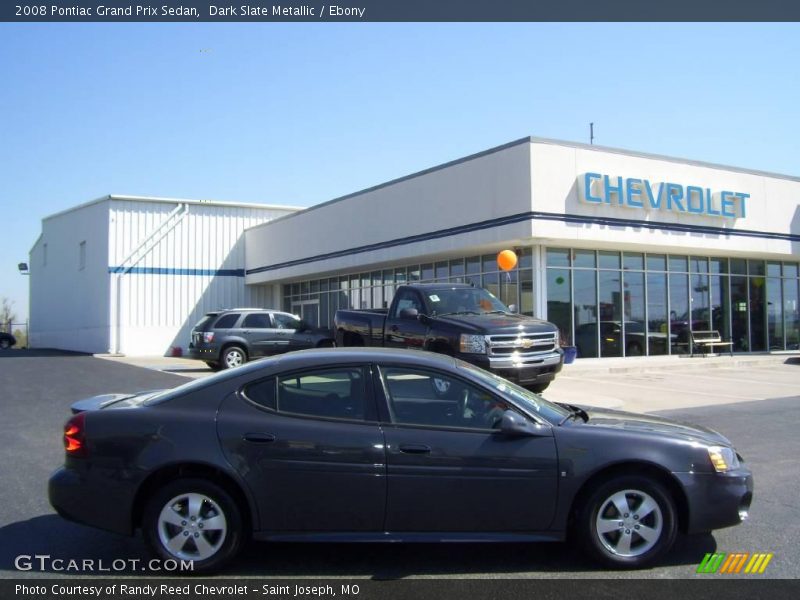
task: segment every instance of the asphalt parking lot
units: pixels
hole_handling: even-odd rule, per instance
[[[565,372],[546,395],[562,399],[619,406],[629,410],[653,412],[710,426],[730,437],[755,474],[755,498],[748,523],[708,535],[681,537],[665,564],[646,571],[598,571],[568,544],[416,545],[335,544],[252,544],[234,566],[221,575],[228,577],[326,577],[388,579],[407,578],[668,578],[709,577],[694,573],[706,552],[774,552],[774,557],[763,577],[797,578],[800,574],[798,551],[800,536],[800,508],[797,461],[800,451],[797,424],[800,420],[800,365],[777,359],[743,366],[738,363],[708,363],[700,368],[647,371],[646,367],[620,372],[585,367]],[[41,571],[16,571],[13,561],[21,554],[48,554],[55,558],[128,559],[146,556],[141,538],[128,538],[69,523],[53,513],[46,499],[46,484],[51,471],[62,462],[61,428],[68,415],[68,406],[78,399],[98,393],[172,387],[188,380],[172,362],[173,372],[82,355],[57,352],[12,350],[0,353],[0,392],[5,426],[0,461],[0,577],[42,577]],[[195,376],[203,374],[204,369],[195,369]]]

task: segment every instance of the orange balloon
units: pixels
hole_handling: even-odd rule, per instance
[[[508,271],[512,269],[516,266],[517,262],[517,257],[516,253],[512,250],[504,250],[499,252],[497,256],[497,261],[498,265],[501,270]]]

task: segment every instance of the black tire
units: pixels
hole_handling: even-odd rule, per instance
[[[672,548],[677,532],[677,520],[674,500],[662,484],[651,478],[631,475],[616,477],[596,487],[579,510],[575,530],[584,549],[591,558],[607,567],[634,569],[643,568],[657,560]],[[628,506],[630,512],[621,514],[613,500],[614,496],[624,502],[622,506]],[[614,528],[600,534],[598,527],[598,520],[605,521],[608,526]],[[641,515],[637,513],[643,509],[647,512]],[[641,536],[644,531],[648,531],[648,536]],[[656,507],[647,510],[652,503]]]
[[[246,351],[241,346],[233,345],[226,348],[222,353],[220,359],[220,369],[227,369],[242,365],[248,362],[248,356]]]
[[[526,388],[535,393],[541,393],[549,387],[550,381],[546,383],[533,384],[525,386]]]
[[[163,560],[193,560],[193,574],[207,573],[219,569],[238,554],[244,543],[245,535],[240,509],[230,495],[221,487],[211,481],[187,478],[174,481],[157,490],[149,500],[143,513],[142,528],[144,539],[152,553]],[[206,498],[199,504],[202,517],[191,520],[188,501],[190,496]],[[224,530],[202,529],[202,523],[220,522],[220,513],[224,520]],[[187,516],[181,523],[172,524],[164,521],[161,514],[168,514],[177,519]],[[214,549],[210,555],[201,554],[200,546],[195,543],[201,536],[204,541],[203,548]],[[178,551],[171,550],[164,540],[178,540]]]
[[[11,345],[10,340],[6,339],[0,339],[0,349],[7,349],[11,347]]]
[[[205,361],[205,363],[211,370],[216,371],[220,370],[220,364],[216,362],[212,361]]]
[[[322,340],[317,344],[316,348],[330,348],[335,347],[335,342],[334,340],[324,339],[326,340]]]
[[[636,342],[632,342],[627,345],[626,351],[626,356],[642,356],[643,354],[642,348],[640,344]]]

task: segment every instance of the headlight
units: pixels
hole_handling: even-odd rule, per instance
[[[486,342],[484,336],[480,335],[460,334],[460,351],[463,353],[486,353]]]
[[[725,472],[739,467],[740,465],[735,452],[732,448],[720,446],[712,446],[707,448],[710,460],[713,466],[717,472]]]

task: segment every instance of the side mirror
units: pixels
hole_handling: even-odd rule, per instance
[[[399,315],[401,319],[417,319],[419,315],[419,311],[415,308],[405,308],[400,311]]]
[[[537,431],[536,427],[521,415],[511,410],[506,410],[503,414],[501,421],[500,429],[501,433],[510,436],[515,436],[536,435]]]

